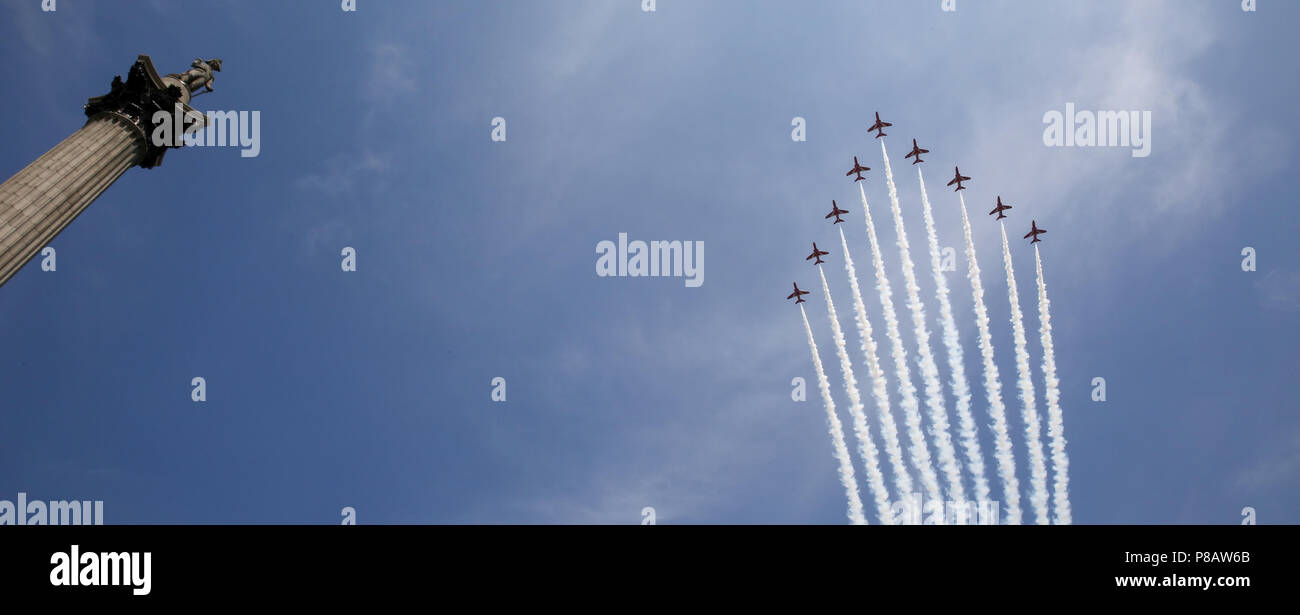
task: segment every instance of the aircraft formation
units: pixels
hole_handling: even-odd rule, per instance
[[[861,174],[871,169],[861,164],[854,155],[852,168],[846,175],[854,178],[854,183],[867,179]],[[963,182],[971,181],[971,177],[962,175],[958,167],[954,166],[954,178],[947,183],[948,186],[956,185],[954,191],[965,190]],[[842,216],[851,212],[838,207],[836,201],[832,199],[832,211],[826,215],[825,219],[835,218],[831,224],[838,224],[844,221]],[[881,120],[878,112],[875,112],[875,123],[868,129],[868,133],[876,131],[875,139],[886,136],[882,129],[893,124]],[[1008,217],[1004,212],[1013,208],[1003,203],[999,194],[996,200],[996,205],[988,215],[996,215],[996,220],[1001,220]],[[928,154],[930,150],[918,147],[917,140],[913,139],[913,148],[904,158],[914,158],[912,165],[926,161],[921,159],[921,154]],[[1023,238],[1032,238],[1031,244],[1042,242],[1039,236],[1047,231],[1036,226],[1036,220],[1031,220],[1031,229]],[[814,241],[813,253],[804,260],[814,260],[813,265],[819,265],[826,262],[820,258],[830,253],[819,250]],[[787,299],[797,299],[796,303],[806,302],[802,297],[808,291],[800,291],[795,283],[794,291]]]
[[[795,284],[786,299],[796,299],[818,381],[851,524],[866,524],[870,506],[881,524],[922,524],[920,501],[897,510],[898,497],[924,496],[932,502],[946,502],[942,515],[931,514],[926,524],[997,524],[1002,510],[1007,524],[1022,524],[1031,511],[1034,524],[1072,524],[1068,487],[1068,461],[1047,294],[1039,246],[1045,231],[1034,219],[1025,235],[1034,251],[1045,413],[1039,413],[1024,318],[1005,226],[1011,206],[998,195],[990,212],[999,225],[1015,359],[1015,381],[1026,463],[1024,491],[1017,473],[1012,429],[1006,412],[1015,401],[1004,396],[964,192],[972,178],[955,166],[950,185],[960,202],[972,302],[983,375],[988,425],[993,431],[996,477],[1001,483],[1001,500],[994,499],[972,402],[971,379],[966,376],[963,346],[949,293],[923,167],[916,167],[930,263],[934,278],[936,318],[927,317],[884,135],[890,124],[876,115],[868,130],[880,145],[905,294],[903,305],[911,315],[914,351],[903,337],[864,184],[869,169],[854,155],[852,168],[846,174],[861,191],[864,221],[880,303],[883,338],[888,340],[888,356],[877,345],[851,254],[840,255],[853,295],[854,319],[878,414],[869,418],[825,271],[818,270],[830,328],[843,379],[851,424],[871,500],[864,503],[845,432],[805,307],[807,291]],[[951,398],[945,392],[935,350],[941,345],[946,353]],[[851,211],[832,200],[832,210],[823,217],[838,226]],[[804,261],[820,267],[829,253],[814,242]],[[928,152],[913,139],[905,158],[919,165]],[[892,359],[893,377],[888,374],[881,358]],[[930,322],[936,320],[943,333],[933,336]],[[849,251],[849,241],[841,231],[842,251]],[[1049,489],[1048,459],[1053,477]]]

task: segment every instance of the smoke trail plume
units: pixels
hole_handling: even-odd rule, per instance
[[[840,480],[845,489],[848,502],[848,517],[853,525],[863,525],[867,524],[857,485],[854,471],[843,433],[842,425],[835,409],[835,403],[831,394],[830,385],[822,363],[806,312],[801,304],[800,308],[822,397],[827,415],[828,427],[834,449],[834,455],[839,463]]]
[[[855,436],[858,442],[858,451],[863,460],[868,480],[868,485],[874,498],[878,516],[882,524],[891,524],[890,505],[889,496],[879,464],[878,452],[870,433],[855,375],[824,271],[818,267],[822,283],[834,340],[844,381],[844,387],[850,403],[850,414],[852,418]]]
[[[1063,416],[1059,402],[1060,398],[1059,381],[1057,377],[1051,328],[1049,303],[1043,274],[1041,258],[1037,245],[1035,249],[1040,325],[1040,338],[1044,354],[1042,366],[1044,375],[1048,416],[1048,431],[1054,478],[1054,490],[1053,497],[1055,520],[1056,524],[1072,524],[1072,518],[1068,492],[1068,471],[1069,461],[1066,452],[1066,441],[1063,434]]]
[[[1048,525],[1048,497],[1046,483],[1046,471],[1041,434],[1040,421],[1036,407],[1035,394],[1030,369],[1025,332],[1011,257],[1004,224],[1001,228],[1003,252],[1011,310],[1011,323],[1013,328],[1019,387],[1030,467],[1030,498],[1035,514],[1035,522],[1040,525]]]
[[[898,431],[892,412],[887,390],[887,378],[880,364],[878,350],[873,331],[863,300],[854,264],[852,260],[842,227],[840,231],[846,273],[849,278],[854,301],[855,317],[861,343],[861,347],[872,383],[872,394],[877,403],[882,435],[893,475],[895,487],[902,500],[912,493],[912,483],[910,474],[903,460]]]
[[[927,406],[932,426],[934,442],[938,454],[939,462],[949,486],[949,499],[961,502],[966,500],[965,492],[950,433],[950,429],[937,367],[930,348],[924,305],[921,301],[909,244],[905,230],[889,159],[882,139],[881,145],[886,177],[910,312],[912,316],[914,334],[917,340],[920,371],[924,382]],[[941,500],[936,480],[934,485],[926,484],[927,490],[934,490],[929,496],[932,500]],[[923,473],[923,483],[928,478]]]
[[[971,393],[964,367],[964,355],[952,310],[946,276],[941,269],[939,245],[921,167],[917,166],[923,208],[923,213],[933,274],[939,306],[944,343],[947,351],[947,361],[951,376],[950,385],[956,401],[955,408],[958,419],[960,438],[968,469],[972,477],[976,502],[987,502],[990,498],[990,491],[975,423],[971,411]]]
[[[995,438],[995,458],[1002,483],[1002,495],[1006,508],[1006,523],[1016,525],[1020,524],[1022,517],[1018,479],[1016,475],[1013,447],[1008,428],[999,374],[995,359],[989,325],[989,318],[984,299],[984,290],[963,194],[958,192],[961,202],[963,227],[968,268],[968,278],[971,283],[973,303],[979,337],[978,341],[983,361],[985,391]]]
[[[865,222],[870,243],[887,335],[891,343],[891,353],[899,385],[900,405],[903,410],[910,443],[909,452],[912,463],[920,475],[927,492],[927,497],[934,501],[941,501],[938,482],[922,427],[916,391],[912,381],[892,299],[892,292],[885,269],[873,222],[863,187],[859,184]]]

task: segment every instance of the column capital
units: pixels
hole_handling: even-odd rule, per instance
[[[119,75],[114,77],[107,94],[89,99],[84,106],[85,114],[90,118],[103,114],[110,114],[134,126],[146,150],[139,164],[143,168],[151,168],[160,165],[167,149],[182,146],[178,145],[159,146],[153,143],[150,137],[153,128],[152,119],[156,112],[164,111],[171,115],[179,103],[183,117],[204,117],[188,104],[191,94],[185,83],[174,75],[160,77],[149,56],[141,54],[131,68],[125,83]],[[176,127],[178,134],[182,127]]]

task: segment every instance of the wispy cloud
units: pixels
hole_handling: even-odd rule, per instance
[[[1300,311],[1300,272],[1292,271],[1271,270],[1259,279],[1255,284],[1261,305],[1266,308],[1283,311]]]
[[[1295,430],[1272,454],[1239,473],[1236,478],[1236,485],[1241,488],[1255,490],[1273,488],[1285,484],[1294,484],[1300,477],[1300,430]]]
[[[401,102],[399,95],[415,91],[419,83],[419,77],[414,70],[414,66],[405,47],[390,42],[374,43],[370,50],[370,58],[360,94],[366,101],[376,105],[385,102]]]
[[[40,0],[6,3],[13,29],[18,31],[30,50],[43,57],[66,54],[80,55],[86,51],[97,47],[99,38],[95,26],[95,7],[94,3],[63,4],[60,9],[52,12],[43,12]]]
[[[297,189],[335,195],[353,193],[357,190],[358,183],[388,170],[391,166],[390,158],[378,154],[370,150],[362,150],[358,155],[337,155],[325,161],[324,168],[316,172],[301,176],[294,181]]]

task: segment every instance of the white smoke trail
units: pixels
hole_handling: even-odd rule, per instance
[[[921,167],[917,166],[918,175],[933,276],[937,291],[944,342],[947,352],[947,361],[951,375],[950,386],[956,400],[955,408],[958,419],[960,438],[968,469],[972,477],[976,502],[989,502],[990,490],[976,427],[971,411],[971,393],[964,367],[964,355],[951,305],[946,277],[941,268],[939,247],[930,204]]]
[[[873,331],[863,300],[854,264],[852,260],[842,228],[840,230],[845,267],[850,282],[854,303],[856,323],[861,341],[861,346],[872,382],[872,394],[876,401],[879,413],[882,436],[885,443],[885,449],[893,472],[894,484],[902,500],[912,493],[912,483],[911,476],[904,462],[896,423],[892,414],[891,405],[887,390],[887,377],[883,370],[878,357],[878,350]]]
[[[989,318],[984,299],[984,290],[963,194],[958,192],[962,209],[962,218],[968,265],[968,278],[971,282],[973,302],[979,337],[979,346],[982,356],[986,397],[989,405],[989,414],[992,419],[995,438],[995,456],[1002,485],[1003,498],[1006,508],[1006,523],[1014,525],[1020,524],[1022,517],[1018,479],[1016,475],[1013,447],[1008,428],[999,374],[995,359],[989,325]]]
[[[903,344],[893,303],[891,287],[885,269],[873,222],[863,187],[859,184],[865,222],[869,239],[887,333],[891,343],[891,352],[899,385],[900,405],[903,410],[910,443],[909,451],[912,464],[919,473],[927,491],[927,496],[933,501],[941,501],[937,478],[927,443],[922,428],[916,390],[912,382],[905,349]]]
[[[949,500],[964,502],[966,498],[954,447],[951,440],[950,429],[937,367],[930,348],[924,305],[921,301],[913,263],[910,254],[910,246],[906,235],[896,188],[883,139],[881,145],[887,183],[908,299],[908,305],[911,313],[914,333],[917,340],[920,369],[925,388],[927,406],[932,426],[934,443],[938,453],[939,462],[949,486]],[[937,480],[934,485],[925,485],[934,491],[927,496],[934,500],[941,500]]]
[[[1031,487],[1030,498],[1035,514],[1036,524],[1048,525],[1048,497],[1046,483],[1046,472],[1039,417],[1036,408],[1035,393],[1031,375],[1023,318],[1019,303],[1018,292],[1004,224],[1001,228],[1003,252],[1011,310],[1011,323],[1013,327],[1019,390],[1022,403],[1022,413],[1026,431],[1026,443],[1029,453]]]
[[[842,425],[835,409],[835,403],[831,394],[830,387],[805,310],[800,306],[815,369],[818,377],[819,386],[827,415],[828,427],[834,449],[834,455],[839,463],[840,480],[845,489],[848,502],[848,516],[852,524],[859,525],[867,524],[856,481],[855,474],[845,441]]]
[[[871,437],[860,394],[843,333],[824,272],[819,265],[818,269],[822,283],[834,340],[844,381],[844,387],[850,403],[850,415],[853,421],[854,432],[858,442],[858,451],[863,460],[868,480],[868,485],[874,498],[879,518],[882,524],[891,525],[890,505],[889,496],[879,464],[878,451]]]
[[[1056,524],[1072,524],[1072,518],[1068,492],[1068,471],[1069,461],[1066,452],[1066,441],[1064,437],[1063,415],[1059,402],[1060,398],[1059,381],[1057,377],[1051,328],[1049,303],[1043,274],[1041,258],[1037,245],[1035,245],[1040,326],[1040,338],[1044,354],[1042,366],[1045,380],[1046,397],[1048,413],[1048,432],[1054,477],[1054,489],[1053,498]]]

